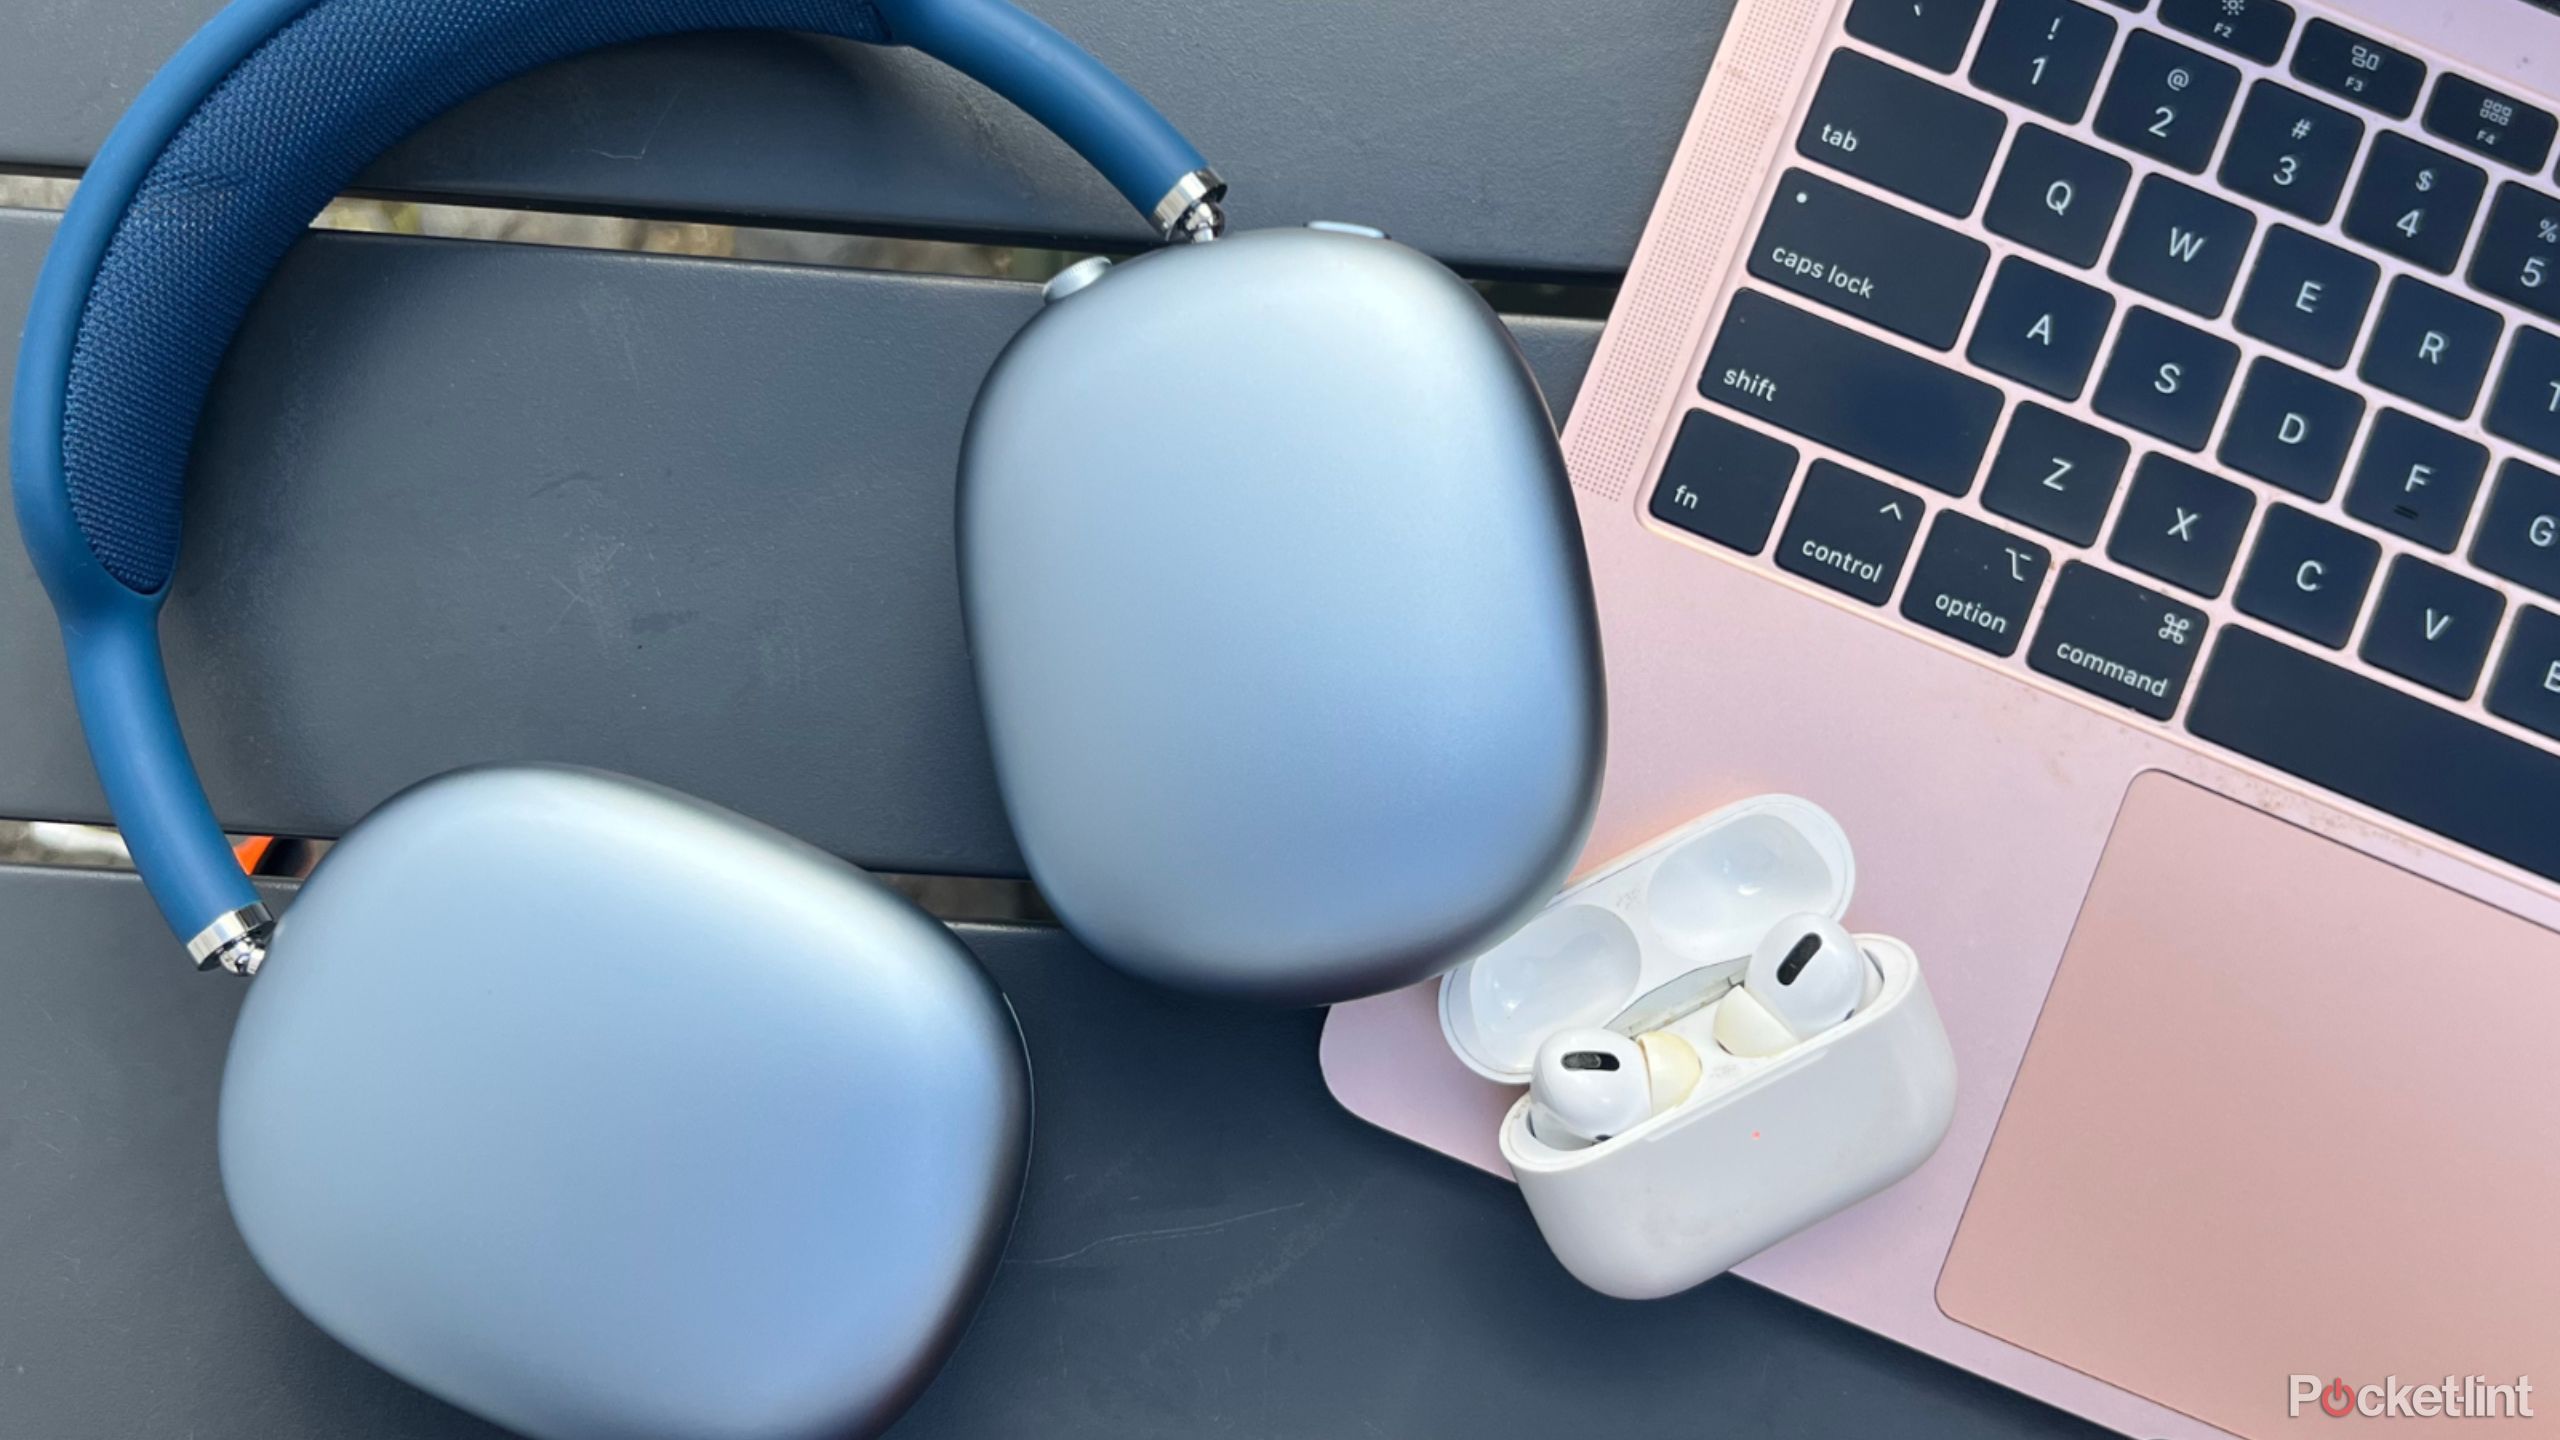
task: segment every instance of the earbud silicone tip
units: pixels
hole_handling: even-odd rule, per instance
[[[1720,1047],[1737,1056],[1755,1058],[1777,1054],[1798,1043],[1798,1038],[1772,1012],[1747,990],[1736,987],[1719,1002],[1713,1026],[1714,1038]]]
[[[1652,1108],[1657,1114],[1682,1102],[1694,1091],[1703,1074],[1702,1061],[1693,1045],[1678,1035],[1658,1030],[1639,1037],[1637,1042],[1646,1060]]]

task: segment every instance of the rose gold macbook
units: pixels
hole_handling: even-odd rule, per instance
[[[1741,0],[1566,436],[1606,632],[1613,733],[1595,860],[1746,794],[1791,791],[1831,809],[1859,851],[1853,925],[1906,937],[1921,956],[1957,1050],[1963,1100],[1944,1147],[1914,1178],[1741,1267],[1752,1279],[2109,1425],[2146,1435],[2274,1435],[2344,1420],[2413,1434],[2560,1431],[2560,870],[2560,80],[2560,14],[2509,0]],[[1497,1173],[1496,1119],[1512,1098],[1448,1054],[1428,987],[1335,1010],[1323,1052],[1334,1093],[1359,1116]]]

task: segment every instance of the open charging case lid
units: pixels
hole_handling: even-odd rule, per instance
[[[1848,1020],[1775,1055],[1744,1057],[1722,1051],[1712,1036],[1714,1013],[1769,930],[1793,914],[1845,915],[1855,881],[1847,835],[1821,807],[1791,795],[1751,798],[1708,815],[1605,865],[1569,889],[1513,936],[1448,974],[1439,993],[1442,1030],[1453,1052],[1479,1075],[1525,1085],[1541,1043],[1563,1027],[1604,1026],[1631,1035],[1662,1029],[1690,1041],[1705,1069],[1690,1095],[1616,1135],[1573,1149],[1551,1145],[1533,1133],[1525,1095],[1503,1117],[1498,1146],[1550,1247],[1569,1271],[1590,1287],[1620,1298],[1655,1298],[1691,1287],[1911,1173],[1935,1150],[1953,1115],[1956,1078],[1952,1052],[1913,950],[1889,936],[1856,935],[1868,967],[1862,1002]]]
[[[1731,981],[1704,973],[1745,958],[1771,927],[1792,914],[1818,913],[1837,920],[1845,914],[1854,888],[1854,859],[1845,831],[1823,808],[1793,795],[1769,795],[1738,802],[1683,826],[1608,864],[1570,888],[1512,936],[1445,975],[1438,1002],[1442,1030],[1453,1053],[1474,1072],[1499,1083],[1526,1084],[1540,1044],[1561,1029],[1616,1024],[1630,1015],[1682,1008],[1698,984]]]

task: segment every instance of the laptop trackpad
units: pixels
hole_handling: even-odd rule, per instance
[[[2314,834],[2166,776],[2144,775],[2131,787],[1939,1281],[1938,1301],[1949,1317],[2240,1435],[2290,1434],[2291,1376],[2455,1387],[2457,1402],[2495,1403],[2479,1387],[2530,1377],[2553,1387],[2526,1400],[2545,1420],[2560,1416],[2560,1286],[2560,937]]]

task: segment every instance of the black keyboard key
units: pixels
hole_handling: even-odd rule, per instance
[[[1983,0],[1854,0],[1844,24],[1850,36],[1942,73],[1952,74],[1961,59],[1983,5]]]
[[[2140,461],[2106,552],[2122,564],[2209,598],[2221,594],[2255,506],[2249,490],[2165,455],[2149,454]]]
[[[2006,127],[1998,110],[1863,54],[1843,49],[1833,56],[1796,142],[1802,154],[1952,216],[1970,213]]]
[[[2239,85],[2237,68],[2147,31],[2136,31],[2127,38],[2113,75],[2098,106],[2094,124],[2099,136],[2194,175],[2204,172]]]
[[[2135,307],[2127,313],[2092,400],[2098,412],[2190,450],[2201,450],[2211,432],[2237,364],[2239,350],[2233,344],[2148,309]]]
[[[2489,854],[2550,877],[2560,877],[2560,774],[2560,756],[2236,625],[2223,630],[2201,680],[2186,723],[2199,737]]]
[[[1987,509],[2078,545],[2090,545],[2098,536],[2129,455],[2130,445],[2121,437],[2029,401],[2017,407],[1986,479],[1982,500]]]
[[[2325,500],[2334,489],[2364,413],[2364,402],[2360,395],[2267,357],[2253,361],[2217,454],[2223,465],[2315,500]]]
[[[2374,262],[2283,225],[2270,228],[2243,291],[2234,322],[2241,331],[2333,368],[2346,365],[2378,282],[2380,267]]]
[[[2546,596],[2560,598],[2560,477],[2523,461],[2511,460],[2503,464],[2469,550],[2472,562],[2483,570],[2524,585]]]
[[[2003,405],[1996,388],[1749,289],[1735,295],[1700,380],[1700,390],[1708,398],[1952,495],[1968,491]]]
[[[2492,675],[2486,701],[2490,712],[2554,738],[2560,738],[2560,615],[2529,606],[2519,608],[2506,647]]]
[[[1909,493],[1829,461],[1816,460],[1808,473],[1775,555],[1780,567],[1871,605],[1883,606],[1893,590],[1919,526],[1923,504]]]
[[[2166,177],[2153,174],[2140,185],[2108,272],[2120,283],[2205,317],[2220,315],[2257,222],[2247,210]]]
[[[1987,245],[1798,168],[1786,172],[1748,263],[1752,275],[1938,349],[1951,348],[1967,316],[1988,259]]]
[[[2150,716],[2166,720],[2175,711],[2205,634],[2205,616],[2182,602],[2076,560],[2063,565],[2029,654],[2030,665],[2040,672]]]
[[[2344,503],[2349,515],[2444,553],[2450,553],[2461,537],[2487,465],[2488,451],[2476,442],[2396,410],[2385,409],[2375,419]]]
[[[2487,180],[2481,168],[2394,133],[2384,132],[2376,136],[2342,222],[2347,236],[2441,274],[2450,274],[2460,254]]]
[[[2021,126],[1985,209],[1984,224],[1993,232],[2084,268],[2098,260],[2131,173],[2128,162],[2033,124]]]
[[[2014,653],[2050,562],[2050,552],[2041,545],[1953,511],[1942,511],[1933,522],[1900,609],[1905,616],[1930,628],[2001,657]]]
[[[2072,0],[2000,0],[1968,72],[1974,86],[2067,123],[2076,123],[2084,113],[2111,48],[2117,25],[2110,16]]]
[[[2371,665],[2458,699],[2470,696],[2501,619],[2505,601],[2495,590],[2406,554],[2392,561],[2358,653]]]
[[[2304,82],[2397,119],[2411,115],[2425,78],[2425,66],[2415,58],[2321,18],[2307,23],[2292,64],[2292,73]]]
[[[2489,432],[2551,456],[2560,457],[2560,338],[2532,327],[2519,327],[2483,418]]]
[[[2459,420],[2469,415],[2494,355],[2503,324],[2494,311],[2403,275],[2390,285],[2358,373],[2370,383]]]
[[[2503,183],[2492,202],[2467,274],[2473,287],[2560,321],[2560,201],[2518,182]]]
[[[1650,513],[1659,520],[1747,554],[1756,554],[1765,545],[1793,479],[1799,454],[1794,446],[1703,410],[1686,414],[1651,500]]]
[[[2078,397],[2115,309],[2112,295],[2013,255],[2001,263],[1966,353],[1975,366],[2018,380],[2067,400]]]
[[[2351,635],[2381,551],[2374,540],[2283,504],[2270,507],[2234,594],[2237,609],[2334,649],[2343,648]]]
[[[2347,112],[2312,100],[2276,82],[2261,79],[2251,89],[2218,172],[2224,187],[2316,223],[2325,223],[2334,211],[2365,131],[2363,122]]]
[[[2459,146],[2530,172],[2538,172],[2547,160],[2560,122],[2552,113],[2453,73],[2441,74],[2425,110],[2424,123],[2426,130]]]
[[[2162,23],[2263,64],[2272,64],[2281,54],[2294,22],[2294,9],[2282,0],[2162,0],[2159,16]]]

